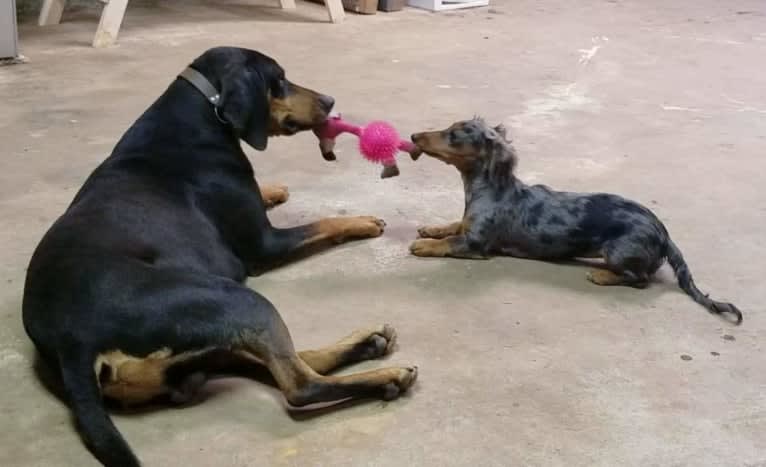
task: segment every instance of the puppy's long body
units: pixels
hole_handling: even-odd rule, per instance
[[[481,118],[456,123],[442,131],[426,132],[413,135],[413,140],[423,152],[458,168],[463,180],[465,192],[465,212],[461,221],[445,226],[419,228],[421,239],[412,243],[411,250],[417,256],[446,256],[466,258],[484,258],[498,254],[530,259],[559,260],[578,258],[603,258],[606,268],[590,271],[588,279],[599,285],[627,285],[646,288],[650,278],[667,259],[677,275],[679,286],[697,302],[713,313],[730,313],[740,323],[743,315],[733,304],[711,300],[697,288],[681,252],[671,239],[664,225],[649,209],[635,202],[613,194],[595,193],[578,193],[555,191],[544,185],[527,185],[515,177],[516,154],[502,126],[490,127]]]
[[[127,131],[108,158],[90,176],[64,214],[53,225],[37,247],[28,268],[23,301],[23,324],[43,360],[57,373],[83,439],[100,463],[116,467],[139,466],[139,461],[112,422],[104,405],[103,396],[127,404],[140,404],[161,396],[184,399],[204,382],[206,376],[239,361],[267,368],[290,404],[296,406],[361,397],[393,399],[413,385],[417,374],[415,367],[388,368],[341,376],[327,375],[341,366],[386,354],[393,348],[395,332],[385,324],[361,330],[326,348],[297,352],[280,314],[266,298],[242,284],[249,274],[311,251],[318,245],[381,235],[385,223],[371,216],[328,218],[292,228],[273,227],[265,213],[268,206],[285,201],[288,192],[282,187],[258,187],[251,164],[240,146],[240,138],[259,150],[264,150],[269,136],[288,135],[325,123],[334,100],[288,81],[282,68],[272,59],[249,49],[214,48],[199,57]]]

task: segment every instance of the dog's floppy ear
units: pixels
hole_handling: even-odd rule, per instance
[[[223,81],[221,106],[223,118],[231,124],[239,138],[255,149],[261,151],[266,149],[268,141],[268,132],[270,112],[269,97],[269,84],[266,77],[256,70],[239,68],[227,76]]]
[[[501,123],[494,127],[495,132],[497,132],[501,137],[503,139],[507,141],[507,130],[505,126]]]
[[[515,168],[517,160],[514,148],[506,138],[507,129],[501,124],[486,132],[487,144],[487,150],[489,158],[489,162],[487,168],[489,181],[496,187],[501,188],[506,187],[513,177],[513,172]]]

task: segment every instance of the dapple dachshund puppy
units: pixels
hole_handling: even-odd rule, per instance
[[[597,285],[626,285],[643,288],[667,258],[677,277],[680,288],[712,313],[733,315],[738,325],[742,320],[742,312],[733,304],[711,300],[697,288],[679,248],[674,244],[662,222],[648,209],[634,202],[613,194],[589,194],[554,191],[543,185],[526,185],[514,175],[517,157],[502,125],[492,128],[480,118],[455,123],[443,131],[422,132],[412,135],[412,141],[426,154],[456,167],[462,175],[465,193],[465,209],[463,219],[447,226],[425,227],[418,230],[420,238],[411,245],[411,252],[418,256],[447,256],[461,258],[486,258],[494,254],[542,260],[560,260],[578,258],[604,258],[605,268],[591,271],[587,278]]]
[[[272,303],[243,284],[249,274],[314,250],[316,246],[381,235],[385,224],[375,217],[336,217],[292,228],[273,227],[266,215],[266,207],[287,199],[284,187],[258,187],[252,166],[240,145],[240,138],[259,151],[265,149],[270,136],[293,134],[325,123],[334,99],[287,81],[284,70],[273,59],[252,50],[224,47],[209,50],[194,61],[126,132],[109,157],[90,175],[64,214],[55,222],[36,249],[28,267],[23,304],[23,322],[43,361],[57,372],[83,440],[101,464],[118,467],[140,466],[140,462],[112,423],[104,404],[105,397],[127,404],[141,404],[160,396],[186,400],[218,366],[241,360],[266,367],[292,407],[355,398],[394,399],[408,389],[416,379],[416,367],[386,368],[343,376],[327,376],[340,366],[385,355],[392,349],[396,332],[387,324],[356,332],[332,346],[296,353],[288,329]]]

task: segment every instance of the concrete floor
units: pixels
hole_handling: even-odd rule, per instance
[[[442,126],[477,113],[511,126],[520,156],[520,176],[564,189],[618,192],[647,204],[663,219],[686,255],[701,288],[738,304],[746,316],[739,328],[710,315],[677,290],[670,271],[663,269],[651,289],[599,288],[586,282],[584,268],[510,259],[481,262],[415,259],[406,250],[419,224],[453,221],[461,215],[462,192],[456,171],[429,158],[401,161],[402,176],[385,181],[355,153],[352,138],[341,139],[338,163],[323,162],[311,134],[273,141],[266,153],[251,154],[259,179],[289,184],[292,199],[272,214],[275,224],[290,225],[338,213],[380,215],[390,225],[382,238],[348,245],[250,281],[279,307],[299,347],[321,346],[365,325],[388,321],[398,327],[401,349],[387,361],[364,364],[362,368],[410,362],[420,366],[420,381],[410,396],[392,403],[370,402],[309,418],[290,418],[277,390],[245,379],[220,380],[208,385],[209,400],[194,407],[115,416],[119,428],[148,466],[766,466],[766,379],[764,347],[766,181],[766,9],[760,0],[494,1],[492,8],[436,15],[414,10],[371,17],[349,16],[343,25],[326,25],[323,7],[302,2],[294,13],[240,2],[133,1],[118,46],[101,51],[88,48],[98,18],[93,10],[70,10],[59,27],[21,26],[21,41],[30,64],[0,68],[0,245],[0,382],[2,425],[0,466],[95,466],[72,428],[66,408],[43,388],[31,369],[35,352],[22,329],[20,313],[25,266],[40,236],[64,209],[88,173],[108,154],[118,137],[189,61],[211,45],[231,44],[260,49],[278,58],[295,81],[332,94],[347,117],[359,121],[385,117],[407,132]]]

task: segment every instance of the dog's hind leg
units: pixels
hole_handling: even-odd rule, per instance
[[[233,281],[214,277],[185,274],[185,279],[179,276],[177,288],[170,284],[162,288],[163,299],[159,300],[154,296],[143,296],[142,301],[146,307],[155,307],[157,302],[162,302],[164,320],[151,322],[151,334],[163,336],[163,346],[185,352],[197,349],[228,349],[233,352],[250,354],[254,360],[266,366],[291,406],[301,406],[321,402],[334,402],[349,398],[372,397],[387,399],[396,398],[413,384],[417,375],[416,367],[385,368],[344,376],[323,376],[310,365],[315,364],[319,370],[329,371],[336,365],[373,355],[379,348],[375,334],[380,331],[386,342],[384,349],[388,349],[394,333],[384,327],[377,329],[375,333],[366,332],[351,336],[346,342],[352,346],[337,345],[325,350],[304,354],[309,364],[295,351],[289,332],[274,306],[257,293]],[[372,338],[372,347],[362,343]],[[173,293],[176,288],[184,293]],[[164,275],[165,285],[169,278]]]
[[[264,303],[259,306],[258,314],[270,316],[268,329],[258,329],[240,332],[242,347],[264,363],[276,381],[290,405],[298,407],[323,402],[335,402],[350,398],[380,398],[386,400],[395,399],[403,393],[415,382],[417,375],[417,367],[386,368],[342,376],[323,376],[293,350],[293,344],[286,327],[270,304]],[[329,352],[316,352],[312,355],[308,353],[308,360],[322,370],[328,371],[343,360],[337,358],[344,353],[336,349]]]
[[[198,391],[207,379],[206,375],[223,374],[232,374],[262,379],[267,370],[262,361],[245,351],[232,352],[225,349],[203,353],[197,358],[188,358],[170,366],[164,384],[172,389],[170,399],[177,403],[186,403],[194,399]],[[393,327],[386,325],[381,325],[356,331],[332,345],[319,349],[306,350],[298,352],[298,356],[316,372],[322,376],[345,366],[367,360],[383,357],[394,350],[396,339],[396,333]]]
[[[358,362],[382,357],[393,350],[396,340],[396,333],[393,327],[385,325],[356,331],[332,345],[321,349],[301,351],[299,355],[314,371],[320,374],[326,374],[338,368]]]
[[[589,272],[587,276],[588,280],[595,284],[604,286],[623,285],[638,288],[648,287],[650,275],[658,268],[658,260],[652,257],[659,258],[659,254],[654,254],[645,247],[644,242],[635,242],[638,246],[634,246],[630,238],[621,242],[614,242],[605,246],[603,250],[605,269],[595,269]]]
[[[386,400],[394,400],[409,389],[417,379],[417,367],[385,368],[341,376],[322,376],[313,371],[304,361],[297,357],[272,360],[267,365],[290,405],[297,407],[326,402],[337,402],[351,398],[374,398]]]
[[[605,286],[625,285],[640,288],[645,288],[648,284],[648,279],[645,278],[641,279],[629,273],[619,274],[607,269],[593,269],[587,273],[587,279],[591,282],[598,285]]]

